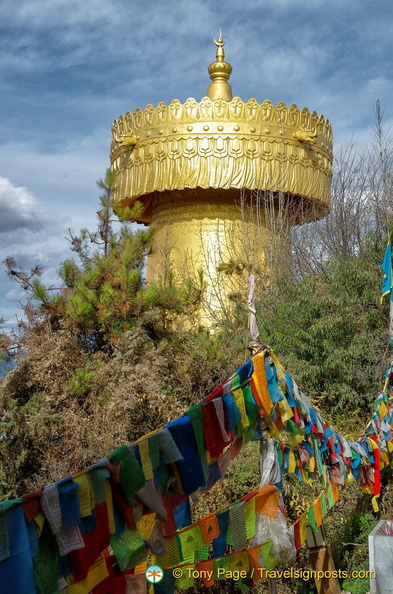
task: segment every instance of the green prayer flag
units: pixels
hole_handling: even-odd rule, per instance
[[[204,542],[201,535],[200,527],[197,525],[192,528],[181,532],[177,535],[180,541],[181,545],[181,550],[184,563],[193,563],[195,559],[194,552],[200,549],[204,546]]]
[[[183,572],[182,576],[178,578],[176,578],[176,587],[181,590],[186,590],[193,587],[194,583],[193,570],[195,570],[195,564],[191,564],[193,565],[187,565]]]
[[[106,479],[111,475],[106,467],[96,467],[89,470],[89,478],[90,482],[94,495],[94,499],[96,504],[102,503],[106,501]]]
[[[310,508],[308,511],[307,515],[308,521],[314,533],[318,532],[319,530],[316,524],[315,518],[315,514],[314,507],[312,504]]]
[[[160,463],[160,451],[159,447],[158,434],[154,434],[148,437],[149,445],[149,450],[150,458],[153,470],[157,469],[159,467]]]
[[[209,545],[204,544],[201,548],[196,551],[195,552],[195,562],[203,561],[208,560],[209,556]]]
[[[327,490],[327,496],[328,504],[329,508],[331,508],[335,505],[335,501],[332,490],[331,484],[329,483]]]
[[[59,590],[59,583],[58,566],[59,556],[56,538],[51,531],[48,522],[45,521],[41,535],[39,539],[38,550],[38,554],[33,560],[35,582],[38,594],[58,594]]]
[[[257,418],[258,414],[261,409],[261,406],[256,405],[254,401],[251,388],[249,384],[246,384],[242,389],[246,409],[246,413],[250,423],[251,423]]]
[[[231,392],[237,388],[240,384],[240,379],[238,375],[236,374],[231,381]],[[240,421],[236,426],[236,431],[237,437],[241,437],[243,434],[244,430],[242,425],[242,421]],[[236,399],[234,394],[232,394],[232,396],[238,408],[240,413],[242,414],[242,409],[241,411],[240,403],[235,401],[237,400]],[[243,415],[242,415],[242,419],[243,419]],[[245,412],[245,407],[244,410]]]
[[[113,534],[110,539],[110,543],[117,561],[122,572],[123,571],[133,568],[137,565],[145,560],[146,554],[145,544],[138,530],[130,530],[126,525],[119,538]]]
[[[324,466],[323,464],[321,455],[318,441],[314,434],[313,436],[312,434],[313,443],[313,447],[315,454],[317,465],[317,469],[320,481],[324,474]]]
[[[280,469],[283,467],[283,457],[281,448],[280,448],[277,444],[276,449],[278,460],[279,465]]]
[[[257,427],[258,420],[256,418],[252,423],[252,424],[247,427],[244,431],[243,436],[243,445],[251,441],[251,440],[254,435],[255,431]]]
[[[217,580],[221,579],[225,579],[225,575],[223,575],[221,571],[219,577],[218,573],[218,569],[223,569],[226,571],[225,572],[229,570],[230,560],[229,556],[220,557],[214,560],[214,579]]]
[[[15,505],[20,504],[24,501],[23,500],[22,498],[15,498],[17,499],[8,500],[0,502],[0,513],[6,512],[9,508],[14,506]]]
[[[255,534],[255,524],[256,520],[255,505],[255,497],[246,502],[244,507],[245,513],[246,533],[247,539],[253,538]]]
[[[261,544],[261,553],[263,560],[263,566],[267,571],[271,571],[274,569],[278,562],[278,560],[271,554],[272,542],[271,540]]]
[[[298,435],[299,434],[299,430],[296,424],[290,419],[289,418],[286,422],[285,427],[286,425],[286,430],[290,433]]]
[[[326,515],[327,511],[327,502],[326,493],[323,491],[322,490],[321,497],[321,505],[322,517]]]
[[[113,452],[110,457],[112,464],[116,465],[120,465],[120,485],[128,501],[132,505],[134,502],[133,495],[145,486],[145,476],[141,467],[130,450],[128,446],[124,445]]]

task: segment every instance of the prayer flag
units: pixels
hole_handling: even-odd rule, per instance
[[[382,299],[386,295],[390,293],[392,298],[392,286],[393,288],[392,279],[392,263],[391,250],[391,246],[390,241],[386,248],[382,264],[382,269],[384,273],[384,278],[382,284]]]
[[[263,566],[266,570],[270,571],[273,570],[276,565],[277,565],[278,561],[271,553],[272,544],[272,540],[270,540],[266,542],[261,544],[261,554],[263,561]]]

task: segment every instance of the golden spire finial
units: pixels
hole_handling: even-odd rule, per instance
[[[224,61],[225,55],[223,47],[225,43],[222,39],[222,32],[220,28],[220,33],[219,40],[214,39],[214,42],[217,47],[216,55],[217,61]]]
[[[217,47],[216,56],[216,62],[211,63],[208,67],[209,74],[212,81],[207,90],[207,95],[210,99],[215,100],[220,98],[229,101],[233,99],[231,86],[227,83],[232,71],[232,67],[229,63],[224,61],[225,55],[223,47],[225,43],[222,38],[222,33],[220,29],[220,35],[218,41],[214,38],[214,42]]]

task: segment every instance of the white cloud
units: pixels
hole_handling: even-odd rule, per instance
[[[11,302],[19,302],[24,299],[24,294],[22,289],[13,287],[15,288],[10,289],[4,296],[4,300]]]
[[[98,203],[99,191],[96,186],[97,179],[104,176],[109,163],[109,138],[110,130],[102,130],[81,138],[77,136],[64,142],[57,150],[39,150],[33,143],[13,141],[0,145],[0,161],[3,171],[7,171],[14,184],[7,180],[8,196],[0,193],[0,199],[3,204],[14,204],[13,210],[18,211],[21,198],[15,199],[20,195],[26,201],[25,216],[38,221],[50,217],[58,222],[68,219],[68,223],[77,224],[77,230],[82,226],[88,226],[95,221],[95,208]],[[35,188],[35,192],[40,198],[39,204],[32,194],[24,188],[15,188],[16,184]]]
[[[0,260],[1,264],[0,275],[0,313],[5,319],[5,327],[9,330],[14,324],[15,311],[18,310],[21,317],[22,312],[17,304],[26,302],[26,295],[6,277],[4,260],[9,257],[14,257],[18,267],[28,271],[37,265],[41,265],[45,270],[43,279],[46,284],[53,284],[56,280],[56,269],[61,261],[70,256],[67,243],[64,237],[67,232],[67,218],[45,208],[26,187],[14,185],[9,178],[0,177]]]
[[[0,177],[0,210],[1,214],[0,223],[0,235],[5,234],[7,235],[12,232],[22,229],[39,230],[42,226],[42,222],[38,208],[37,202],[33,195],[24,187],[15,187],[8,178]]]
[[[367,84],[367,91],[375,97],[379,97],[381,94],[385,94],[388,90],[389,92],[393,87],[393,81],[390,79],[388,79],[384,76],[380,76],[369,80]]]

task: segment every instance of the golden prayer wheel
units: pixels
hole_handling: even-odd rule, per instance
[[[116,173],[115,202],[118,208],[129,206],[138,200],[144,207],[137,222],[154,225],[156,231],[152,253],[147,262],[147,281],[158,278],[168,264],[182,277],[184,266],[189,273],[203,269],[207,287],[206,306],[201,309],[201,323],[213,324],[212,310],[220,311],[223,305],[222,294],[230,293],[230,285],[223,287],[216,268],[223,262],[249,259],[249,246],[256,246],[252,257],[264,261],[264,246],[276,231],[267,224],[264,212],[253,213],[256,197],[263,197],[263,204],[269,202],[275,213],[284,202],[292,222],[301,222],[324,216],[329,209],[332,166],[332,131],[329,121],[306,108],[299,110],[295,104],[288,108],[283,102],[275,106],[269,101],[258,103],[254,98],[244,102],[238,97],[232,98],[232,91],[228,81],[233,67],[225,59],[221,34],[217,45],[216,60],[208,68],[211,80],[206,96],[199,102],[191,98],[183,104],[175,99],[169,106],[164,103],[129,112],[115,120],[112,129],[111,166]],[[221,297],[216,293],[219,281]]]

